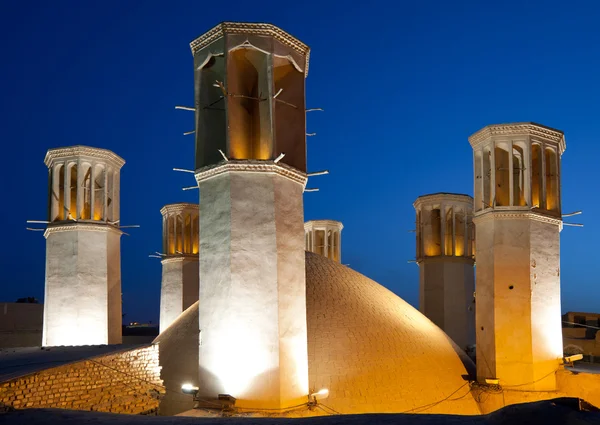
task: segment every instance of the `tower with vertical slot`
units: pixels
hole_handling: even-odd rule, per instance
[[[306,181],[305,77],[308,71],[309,47],[274,25],[226,22],[218,25],[191,43],[194,60],[195,77],[196,155],[195,159],[196,177],[200,191],[200,217],[199,364],[201,388],[198,397],[215,400],[219,394],[229,394],[237,399],[236,406],[252,408],[279,409],[305,403],[308,392],[308,378],[303,197]]]
[[[49,223],[44,235],[46,239],[46,272],[42,346],[116,344],[121,343],[121,294],[120,239],[122,233],[118,226],[120,218],[119,203],[120,170],[124,163],[122,158],[108,150],[81,146],[50,149],[45,156],[45,163],[49,169]]]
[[[437,193],[418,197],[413,205],[416,211],[416,259],[420,272],[420,297],[419,310],[442,329],[464,350],[475,344],[474,263],[474,230],[472,220],[473,198],[467,195],[446,193]]]
[[[518,386],[522,390],[554,390],[556,386],[555,372],[563,354],[561,327],[559,234],[562,228],[560,180],[560,158],[566,147],[563,132],[534,123],[516,123],[486,126],[468,138],[474,152],[475,195],[473,220],[476,227],[477,262],[476,273],[476,350],[478,379],[497,378],[502,386]]]
[[[198,214],[199,208],[198,204],[183,203],[165,205],[161,210],[163,225],[163,238],[162,271],[160,308],[160,332],[164,331],[179,315],[198,300],[199,288],[198,258],[199,242],[199,218]]]
[[[341,234],[343,227],[342,222],[331,220],[311,220],[304,224],[306,250],[326,257],[339,263],[341,262]]]

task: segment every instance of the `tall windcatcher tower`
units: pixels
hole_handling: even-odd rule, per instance
[[[474,230],[472,221],[473,207],[473,198],[467,195],[446,193],[437,193],[418,197],[413,205],[416,211],[416,260],[420,270],[420,311],[442,329],[464,350],[475,343],[474,267]]]
[[[221,23],[191,43],[195,72],[196,148],[196,177],[200,190],[200,271],[199,312],[200,342],[199,353],[201,389],[199,395],[205,399],[216,398],[218,394],[229,394],[237,399],[236,406],[259,408],[283,408],[306,402],[308,383],[303,197],[306,180],[305,77],[308,70],[309,47],[272,24]]]
[[[117,224],[120,218],[119,209],[119,192],[120,170],[125,161],[111,151],[83,146],[50,149],[45,156],[45,163],[49,169],[49,223],[44,235],[46,239],[46,274],[42,346],[118,344],[122,342],[121,331],[122,314],[121,301],[120,238],[122,233]]]
[[[165,205],[161,210],[163,221],[163,248],[160,310],[160,332],[164,331],[179,315],[198,300],[199,292],[198,254],[199,250],[199,204],[181,203]]]
[[[341,262],[341,234],[343,227],[342,222],[331,220],[311,220],[304,224],[306,250],[326,257],[339,263]]]
[[[560,185],[560,158],[566,147],[563,132],[533,123],[518,123],[487,126],[471,136],[469,141],[474,150],[475,194],[475,216],[477,256],[476,278],[477,282],[476,300],[477,370],[478,379],[495,378],[504,386],[518,385],[521,390],[552,390],[556,388],[555,373],[563,352],[561,329],[559,233],[562,229]]]

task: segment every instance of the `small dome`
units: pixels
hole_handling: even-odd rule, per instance
[[[474,372],[474,364],[450,339],[444,332],[413,307],[387,289],[357,272],[319,255],[306,252],[308,349],[310,391],[329,388],[329,397],[322,401],[324,405],[344,414],[377,412],[386,413],[393,412],[479,414],[479,410],[471,395],[466,375]],[[186,382],[198,385],[198,301],[188,309],[154,341],[160,343],[160,363],[163,368],[161,374],[168,393],[161,403],[161,414],[174,414],[193,408],[191,397],[182,395],[179,388]]]

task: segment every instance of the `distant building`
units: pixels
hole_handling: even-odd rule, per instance
[[[563,324],[562,333],[563,337],[564,355],[582,354],[584,356],[583,361],[590,362],[600,362],[600,333],[597,332],[600,330],[600,313],[568,312],[562,316]]]
[[[17,302],[13,303],[0,303],[0,348],[29,347],[40,346],[42,341],[43,313],[43,304],[28,302]]]

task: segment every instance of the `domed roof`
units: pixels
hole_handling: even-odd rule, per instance
[[[469,385],[464,376],[474,372],[473,363],[444,332],[418,311],[389,290],[359,273],[319,255],[306,252],[308,350],[310,391],[328,388],[330,396],[322,403],[340,413],[393,412],[479,414],[479,410],[469,391]],[[194,303],[154,341],[160,343],[161,374],[168,393],[161,403],[161,414],[175,414],[192,408],[191,396],[180,397],[179,389],[184,382],[198,385],[198,303]]]

